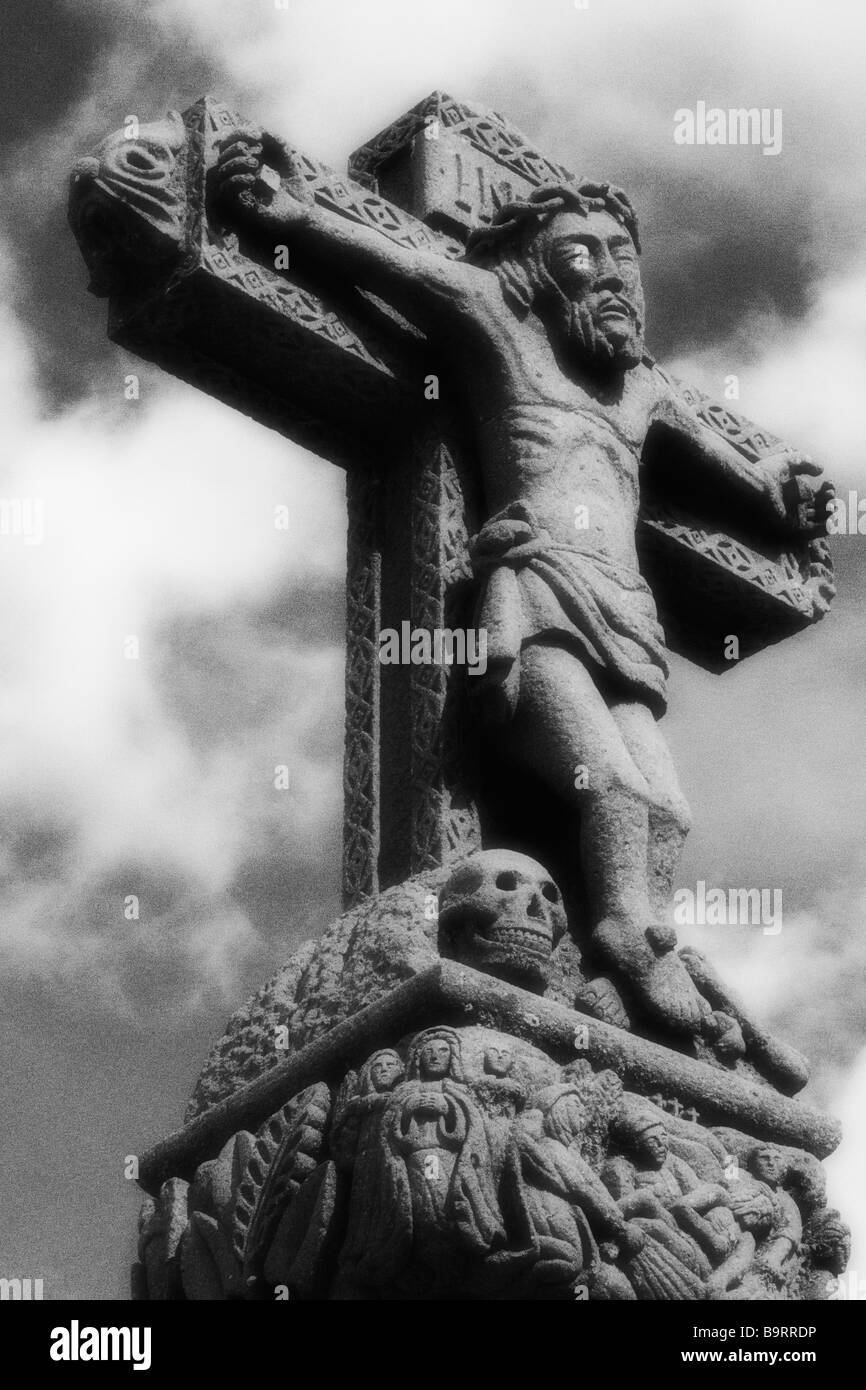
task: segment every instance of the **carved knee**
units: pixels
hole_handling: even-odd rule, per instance
[[[651,814],[654,819],[668,823],[684,839],[691,830],[692,818],[690,806],[683,794],[677,789],[673,791],[667,790],[655,793],[651,798]]]
[[[608,767],[594,775],[590,774],[586,787],[587,792],[596,798],[602,807],[608,808],[625,803],[636,803],[651,807],[652,797],[648,784],[638,771],[619,767]]]

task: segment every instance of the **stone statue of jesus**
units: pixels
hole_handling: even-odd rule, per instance
[[[606,184],[572,183],[539,187],[527,200],[504,207],[458,262],[403,245],[311,202],[295,172],[290,151],[250,127],[225,138],[213,176],[215,194],[238,224],[297,250],[390,304],[423,330],[449,362],[474,434],[486,521],[471,548],[480,591],[479,626],[487,629],[488,669],[484,677],[488,735],[502,761],[529,771],[574,814],[574,843],[589,903],[591,943],[601,963],[624,979],[650,1019],[669,1031],[698,1032],[710,1008],[695,989],[654,906],[669,894],[690,814],[657,721],[664,708],[668,664],[652,593],[640,573],[636,545],[641,454],[650,426],[660,422],[689,443],[691,457],[715,495],[726,492],[763,533],[813,535],[823,532],[831,488],[810,458],[787,450],[762,461],[760,474],[691,411],[646,356],[637,220],[626,195]],[[265,163],[278,169],[285,181],[274,191],[260,178]]]

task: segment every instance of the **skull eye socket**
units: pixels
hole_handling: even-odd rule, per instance
[[[559,900],[559,894],[555,884],[546,881],[542,886],[541,890],[544,897],[551,903],[557,903]]]
[[[495,886],[502,891],[511,892],[516,891],[518,884],[517,874],[512,871],[506,871],[498,874],[495,881]]]

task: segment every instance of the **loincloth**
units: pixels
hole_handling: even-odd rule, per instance
[[[605,674],[606,681],[625,695],[645,701],[658,715],[665,710],[668,669],[664,640],[652,593],[640,574],[600,555],[554,540],[524,503],[515,502],[491,518],[469,543],[473,569],[480,585],[475,624],[487,633],[487,671],[474,684],[489,697],[485,702],[503,718],[514,712],[518,698],[521,649],[531,640],[552,638],[574,648],[587,663]]]

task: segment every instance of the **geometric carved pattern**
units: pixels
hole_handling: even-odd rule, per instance
[[[409,667],[409,682],[411,745],[411,842],[414,872],[433,867],[442,862],[442,825],[446,802],[442,742],[449,669],[442,663]],[[411,586],[411,626],[429,631],[445,626],[442,515],[442,479],[447,453],[445,442],[427,437],[417,440],[412,459],[411,535],[412,551]]]
[[[462,254],[463,248],[459,242],[434,231],[408,213],[349,179],[340,176],[326,166],[289,146],[298,175],[307,181],[316,200],[321,205],[350,219],[371,227],[399,243],[408,247],[454,257]]]
[[[717,582],[720,587],[728,583],[727,576],[735,575],[811,618],[814,606],[811,594],[805,587],[800,570],[790,555],[784,554],[775,562],[743,543],[722,532],[713,532],[695,522],[690,523],[673,508],[657,502],[644,512],[642,524],[663,533],[683,546],[714,562],[719,570]]]
[[[349,169],[353,179],[373,190],[377,189],[380,174],[395,157],[408,148],[435,121],[448,136],[458,136],[484,158],[503,168],[507,172],[512,193],[525,192],[527,187],[552,182],[572,181],[573,177],[565,168],[549,160],[533,147],[520,131],[499,114],[459,102],[447,94],[435,92],[361,147],[350,157]],[[467,209],[467,222],[476,225],[487,220],[495,209],[477,205]]]
[[[689,404],[702,421],[724,437],[752,463],[783,448],[783,442],[769,432],[761,429],[742,417],[736,415],[701,391],[694,387],[681,382],[674,381],[682,399]],[[668,381],[674,380],[663,373]]]
[[[378,480],[372,469],[356,467],[347,473],[348,537],[347,541],[346,620],[344,795],[343,890],[344,905],[347,909],[378,891],[380,720],[379,694],[380,690],[379,635],[381,624],[381,541],[379,533]]]
[[[693,558],[691,573],[699,584],[702,604],[727,606],[729,619],[738,621],[732,631],[746,630],[744,656],[814,622],[825,610],[818,589],[819,580],[832,579],[832,564],[826,539],[820,536],[765,555],[742,539],[710,526],[652,493],[643,495],[638,536],[643,550],[653,551],[688,571],[690,554]],[[705,425],[723,437],[759,472],[762,459],[784,448],[782,441],[691,386],[675,380],[654,363],[654,368],[680,395]],[[714,670],[730,670],[730,663],[719,663],[711,636],[707,665]],[[691,632],[683,632],[691,660],[701,660]],[[674,618],[670,624],[672,632],[683,625]],[[739,590],[739,613],[734,599]]]
[[[474,623],[475,592],[468,545],[469,539],[480,527],[475,470],[458,435],[453,435],[441,452],[442,546],[443,572],[445,576],[445,626],[464,630]],[[444,821],[444,850],[442,862],[448,863],[482,847],[480,820],[473,793],[478,781],[474,775],[475,739],[466,709],[468,676],[465,669],[455,668],[449,672],[442,738],[444,777],[448,798]]]
[[[466,672],[462,667],[432,664],[410,667],[410,701],[412,806],[411,869],[413,873],[446,863],[480,846],[479,816],[467,788],[467,769],[461,737],[466,723],[460,716],[464,708]],[[466,583],[471,577],[464,495],[455,462],[456,444],[436,428],[417,440],[413,458],[411,594],[412,626],[430,630],[468,626]]]
[[[343,303],[276,270],[255,247],[239,247],[238,234],[221,225],[207,209],[207,171],[216,159],[216,142],[238,124],[237,116],[207,98],[184,113],[188,142],[180,160],[185,161],[187,218],[185,248],[175,264],[158,277],[138,276],[133,289],[114,292],[110,308],[111,337],[344,467],[380,446],[382,437],[399,418],[409,349],[372,322],[361,301]],[[394,213],[409,238],[415,221],[406,213]],[[341,401],[340,411],[330,409],[335,396]],[[423,237],[436,238],[421,226]]]

